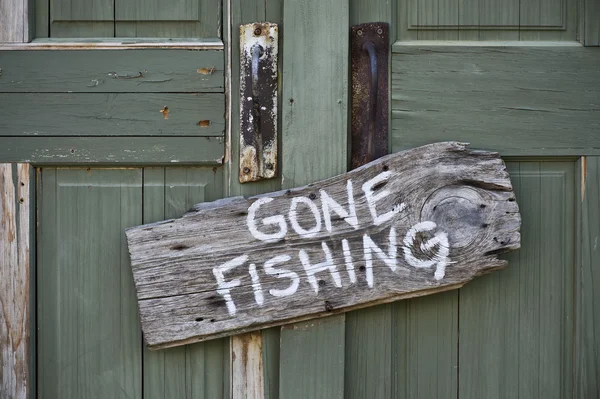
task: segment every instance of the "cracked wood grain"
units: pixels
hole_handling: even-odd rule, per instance
[[[235,197],[197,205],[181,218],[127,229],[127,236],[144,337],[150,349],[169,347],[329,315],[363,307],[457,288],[479,275],[506,266],[506,261],[498,259],[496,255],[520,247],[520,217],[509,177],[503,162],[497,153],[470,150],[463,143],[448,142],[429,145],[384,157],[345,174],[303,187],[247,198]]]
[[[29,376],[29,341],[30,331],[29,327],[30,309],[29,299],[30,243],[30,168],[29,164],[5,164],[0,164],[0,339],[0,398],[24,399],[28,398]]]

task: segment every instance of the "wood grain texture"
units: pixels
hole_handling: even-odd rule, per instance
[[[30,191],[33,184],[32,170],[29,164],[6,164],[0,164],[0,258],[0,399],[27,399],[30,395],[31,376],[30,353],[30,271],[32,267],[31,246],[34,232],[30,230],[32,217]]]
[[[201,1],[180,0],[167,6],[159,1],[125,0],[116,3],[115,18],[115,37],[152,37],[175,38],[221,38],[222,1],[201,0]]]
[[[161,164],[203,164],[220,165],[223,161],[224,146],[222,137],[70,137],[58,137],[0,137],[0,162],[26,162],[38,164],[118,164],[125,165],[150,163]]]
[[[348,40],[349,6],[348,1],[288,0],[283,2],[283,58],[281,107],[282,157],[282,188],[290,188],[344,173],[348,164],[348,77],[349,45]],[[280,386],[279,397],[309,397],[334,399],[343,397],[344,361],[343,343],[345,332],[345,315],[341,314],[316,325],[301,325],[281,330],[281,349],[280,379],[286,383]],[[304,371],[299,378],[293,379],[285,378],[300,369]]]
[[[599,332],[600,308],[600,291],[596,283],[600,278],[600,252],[598,245],[600,234],[600,157],[585,157],[580,164],[580,170],[582,179],[581,184],[583,188],[580,199],[581,203],[580,246],[580,254],[581,268],[578,272],[576,281],[577,321],[576,352],[575,365],[576,369],[575,380],[575,397],[600,397],[600,336]]]
[[[600,46],[600,5],[597,1],[591,0],[585,0],[580,2],[582,7],[581,9],[582,13],[580,16],[580,23],[582,27],[582,36],[579,40],[587,46]]]
[[[234,0],[226,4],[230,5],[231,26],[225,25],[226,29],[232,28],[231,36],[232,42],[227,44],[232,56],[227,65],[231,64],[231,92],[229,109],[231,113],[228,142],[228,149],[231,156],[225,167],[225,178],[228,183],[227,190],[228,195],[240,195],[249,196],[281,189],[281,174],[271,179],[258,181],[251,184],[240,184],[238,175],[239,167],[239,153],[240,133],[239,124],[233,121],[240,121],[239,90],[240,57],[240,42],[238,38],[239,26],[245,24],[260,21],[265,21],[280,24],[282,20],[282,0],[258,0],[254,1],[240,0]],[[263,375],[250,381],[247,375],[232,372],[232,395],[239,396],[244,395],[245,389],[235,382],[238,378],[251,385],[251,390],[260,391],[258,384],[262,384],[265,398],[277,398],[279,393],[279,349],[280,339],[279,328],[274,328],[267,330],[261,331],[262,339],[260,346],[262,353],[262,365]],[[258,343],[244,334],[231,336],[231,345],[245,348],[248,353],[257,351]],[[277,72],[280,77],[282,64],[278,57]],[[279,85],[277,107],[280,110],[280,98],[281,86]],[[281,130],[281,120],[277,114],[277,131]],[[277,146],[281,149],[281,139],[279,135]],[[247,347],[242,346],[245,341],[250,342]]]
[[[29,2],[26,0],[0,0],[0,23],[0,43],[5,42],[28,42],[31,38],[29,30],[30,30],[30,24],[29,17],[32,13],[29,12]]]
[[[37,287],[38,369],[38,388],[45,398],[99,398],[142,399],[142,343],[133,287],[123,232],[125,227],[142,222],[142,169],[64,169],[42,168],[41,173],[38,202],[39,206]]]
[[[518,252],[505,255],[511,267],[478,280],[460,289],[459,398],[560,398],[571,397],[573,393],[574,356],[574,276],[577,269],[575,262],[575,201],[578,196],[575,183],[575,161],[556,161],[552,162],[526,161],[509,163],[509,169],[522,216],[522,247]],[[595,397],[587,395],[575,395],[574,397]]]
[[[167,347],[304,319],[324,316],[364,306],[456,288],[478,275],[504,266],[505,262],[497,259],[495,254],[519,247],[519,215],[508,176],[497,154],[470,150],[458,143],[439,143],[386,157],[344,175],[297,189],[246,199],[239,197],[198,205],[182,218],[128,229],[127,234],[145,339],[151,348]],[[300,225],[282,235],[260,238],[245,226],[247,220],[259,222],[260,218],[287,213],[290,203],[313,203],[319,227],[306,238],[303,230],[316,222],[312,212],[289,212],[290,221]],[[321,229],[320,212],[311,200],[320,197],[321,206],[329,196],[344,208],[353,200],[357,218],[355,224],[334,218],[330,227]],[[361,258],[371,239],[381,247],[390,240],[391,249],[396,247],[396,230],[406,249],[390,256],[396,267],[371,264],[369,251]],[[338,272],[351,267],[346,256],[353,256],[356,279],[350,272],[342,278],[332,271],[333,282],[323,276],[313,277],[307,262],[314,264],[325,256]],[[377,218],[367,194],[348,194],[349,186],[362,186],[365,192],[371,192],[367,185],[377,185],[381,221]],[[438,242],[444,248],[449,248],[449,255],[428,253],[428,243],[436,229],[446,232],[448,240]],[[283,270],[263,273],[262,263],[279,256],[287,258],[280,260],[296,277]],[[452,263],[434,261],[427,267],[408,257],[408,252],[421,259],[436,259],[440,256],[448,256]],[[296,281],[291,293],[277,295],[272,293],[284,289],[280,278]],[[231,262],[226,278],[219,284],[216,270]],[[412,228],[423,221],[432,221],[433,225],[418,232]],[[250,263],[258,265],[251,282],[248,275]],[[231,290],[223,291],[225,281],[236,281]],[[422,246],[413,247],[413,241],[422,233]],[[348,254],[342,255],[342,239],[347,240]],[[256,299],[256,286],[264,293],[263,301]]]
[[[0,136],[28,136],[32,137],[53,136],[162,136],[223,136],[225,127],[224,117],[225,99],[222,93],[174,94],[154,93],[135,94],[125,93],[67,93],[63,94],[13,93],[8,94],[0,93],[0,102],[3,106],[0,111]],[[31,118],[33,109],[36,117]]]
[[[224,92],[223,52],[218,50],[209,50],[199,51],[154,49],[150,50],[126,51],[115,50],[97,51],[92,50],[64,51],[39,50],[33,51],[0,51],[0,64],[3,72],[0,78],[0,92],[8,93],[13,92],[86,93],[112,93],[116,92],[131,93],[141,92],[146,93],[169,92],[185,93],[208,92]]]
[[[600,127],[600,111],[597,93],[600,88],[600,50],[595,48],[494,48],[427,46],[395,46],[392,64],[392,146],[395,151],[447,139],[468,141],[476,148],[492,148],[504,155],[577,155],[597,152],[600,142],[597,132]]]
[[[282,342],[281,346],[280,393],[280,398],[312,398],[319,399],[344,398],[344,355],[345,319],[341,317],[328,317],[321,319],[314,320],[283,326],[281,332]]]
[[[416,40],[475,40],[479,41],[494,40],[509,40],[513,41],[528,40],[552,40],[573,41],[577,40],[578,10],[578,2],[571,0],[514,0],[499,2],[488,0],[402,0],[398,2],[396,19],[398,27],[398,41]]]
[[[262,338],[262,333],[259,331],[238,335],[236,339],[232,339],[231,343],[232,375],[232,399],[261,399],[265,397],[264,392],[264,384]]]
[[[226,339],[217,340],[160,351],[143,350],[143,371],[144,397],[150,399],[205,398],[228,398],[229,386],[227,382],[229,375],[228,361],[229,349]],[[148,223],[179,215],[199,201],[210,201],[222,196],[223,188],[222,169],[188,167],[182,168],[147,167],[143,169],[143,212],[144,222]]]

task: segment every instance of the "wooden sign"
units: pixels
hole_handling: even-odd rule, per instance
[[[144,337],[150,348],[170,347],[346,311],[372,305],[458,288],[477,276],[507,265],[496,255],[520,247],[520,214],[505,165],[497,153],[468,150],[466,144],[449,142],[434,144],[387,156],[345,174],[304,187],[248,198],[237,197],[197,205],[181,218],[127,229],[127,236]]]

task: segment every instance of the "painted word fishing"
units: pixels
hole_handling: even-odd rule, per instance
[[[290,228],[302,238],[312,238],[322,231],[323,226],[330,234],[333,230],[331,213],[336,214],[356,230],[360,228],[355,206],[352,180],[347,180],[347,210],[323,189],[319,190],[321,210],[310,197],[291,197],[287,219],[282,213],[262,218],[262,226],[270,226],[271,232],[260,231],[256,216],[258,210],[274,200],[269,197],[258,198],[248,209],[247,226],[253,238],[266,242],[277,242],[285,238]],[[427,220],[413,225],[406,233],[402,241],[402,249],[404,260],[411,266],[417,268],[431,268],[435,266],[434,278],[439,281],[444,277],[446,266],[450,263],[448,235],[438,229],[436,223]],[[389,228],[387,253],[367,234],[362,235],[362,251],[365,267],[359,269],[364,272],[368,287],[373,288],[373,254],[394,272],[397,268],[397,255],[398,247],[396,230],[393,226]],[[377,203],[391,193],[386,189],[373,189],[393,176],[391,171],[385,171],[364,183],[362,189],[370,214],[373,225],[378,226],[390,220],[407,208],[403,202],[384,213],[377,209]],[[318,263],[312,263],[307,252],[300,248],[297,255],[303,267],[306,279],[317,295],[319,290],[319,283],[316,277],[316,273],[329,272],[336,287],[342,288],[342,278],[334,262],[329,246],[324,240],[321,245],[325,261]],[[267,260],[262,266],[265,274],[289,281],[286,288],[271,289],[267,292],[274,297],[283,297],[295,294],[300,284],[300,275],[295,271],[276,266],[283,265],[293,259],[291,255],[279,255]],[[217,283],[217,292],[224,298],[230,316],[236,315],[236,307],[231,294],[233,289],[241,285],[240,279],[227,280],[226,273],[235,268],[245,265],[249,260],[248,255],[242,255],[214,268],[213,272]],[[262,306],[265,300],[256,263],[249,263],[248,268],[256,304]],[[341,243],[346,272],[351,283],[356,283],[356,275],[349,241],[342,238]],[[417,243],[418,233],[434,232],[433,236],[419,244],[420,250],[434,253],[427,259],[420,259],[414,256],[412,249]],[[314,225],[310,228],[303,227],[298,223],[300,205],[314,215]]]

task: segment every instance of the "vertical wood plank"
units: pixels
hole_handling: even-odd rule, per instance
[[[286,188],[305,184],[344,172],[347,166],[348,50],[349,11],[347,0],[322,1],[318,0],[287,0],[283,8],[283,34],[285,42],[283,48],[282,143],[282,186]],[[280,398],[342,398],[344,394],[344,360],[345,316],[341,315],[313,322],[292,325],[281,330]]]
[[[600,397],[600,289],[597,283],[600,279],[600,157],[586,157],[580,161],[581,182],[582,188],[581,194],[580,237],[580,258],[581,268],[578,273],[576,285],[577,299],[577,317],[576,353],[575,398],[589,398]]]
[[[229,350],[226,338],[159,351],[150,351],[145,347],[143,353],[144,375],[144,398],[151,399],[205,398],[225,398],[229,396],[228,378],[229,372],[228,360]],[[144,169],[144,224],[175,217],[179,217],[197,203],[205,201],[211,201],[222,197],[223,189],[222,169],[204,168],[169,168],[156,167]]]
[[[231,341],[232,363],[232,399],[238,399],[245,398],[260,399],[264,398],[262,335],[260,331],[235,336]]]
[[[281,190],[281,173],[275,178],[252,183],[240,184],[238,180],[239,162],[239,123],[233,122],[239,120],[239,73],[240,69],[239,48],[239,25],[255,22],[269,22],[281,24],[282,18],[282,0],[232,0],[230,4],[231,26],[226,27],[231,30],[231,41],[228,46],[232,55],[230,60],[231,68],[230,74],[231,95],[229,99],[232,116],[228,122],[231,135],[228,144],[231,156],[227,165],[225,173],[228,195],[240,195],[249,196],[269,192]],[[231,349],[231,364],[233,368],[231,374],[232,398],[254,397],[277,398],[279,393],[279,327],[257,332],[233,336],[230,341]],[[239,367],[234,360],[234,353],[237,360],[240,356],[254,359],[253,367],[260,368],[262,372],[260,375]],[[281,77],[281,62],[279,61],[278,72]],[[281,131],[281,120],[278,119],[278,130]],[[281,95],[281,85],[277,96],[280,101]],[[280,29],[280,47],[283,39]],[[281,149],[281,141],[277,145]],[[258,336],[262,337],[259,344]]]
[[[583,31],[584,36],[582,41],[585,46],[600,46],[600,3],[596,0],[582,0],[583,6],[583,14],[581,17],[580,22],[584,28]]]
[[[38,274],[38,376],[39,392],[43,392],[45,398],[141,398],[141,337],[132,278],[124,232],[125,227],[141,224],[141,169],[41,169],[42,176],[39,200],[40,208]]]
[[[563,398],[572,396],[573,356],[573,298],[575,215],[575,162],[522,162],[509,164],[509,169],[522,216],[522,247],[518,252],[507,255],[509,267],[473,281],[460,290],[459,398]]]
[[[30,250],[33,231],[30,231],[32,214],[30,193],[32,170],[29,164],[0,164],[0,331],[0,398],[28,399],[30,391],[30,310],[30,269],[32,265]]]
[[[457,389],[458,369],[457,351],[458,333],[458,291],[451,291],[435,295],[398,302],[394,304],[394,319],[395,325],[393,345],[394,392],[392,397],[401,398],[440,398],[455,397]]]
[[[352,312],[346,314],[344,394],[346,398],[387,398],[391,396],[392,389],[393,313],[393,305],[387,304]],[[390,40],[396,40],[396,30],[395,15],[397,2],[390,0],[365,1],[359,0],[350,0],[349,5],[349,11],[350,25],[371,22],[388,22],[390,26]],[[392,119],[388,115],[388,122]]]
[[[28,0],[0,0],[0,43],[5,42],[13,42],[18,43],[31,41],[32,37],[32,31],[33,25],[30,20],[30,17],[33,17],[33,13],[29,11],[32,3]]]

